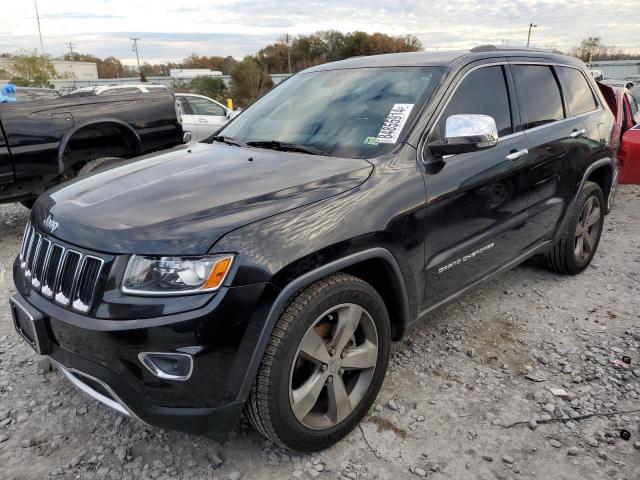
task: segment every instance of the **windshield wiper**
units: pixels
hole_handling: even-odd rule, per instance
[[[243,147],[247,145],[243,143],[232,138],[221,135],[217,135],[210,137],[212,141],[214,141],[219,142],[234,146]]]
[[[251,141],[246,143],[246,145],[252,147],[270,149],[284,151],[300,152],[315,155],[325,155],[322,151],[313,147],[293,143],[270,140],[265,141]]]

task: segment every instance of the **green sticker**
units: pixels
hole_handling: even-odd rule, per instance
[[[364,144],[371,145],[377,145],[378,143],[378,138],[376,137],[368,136],[370,137],[366,137],[364,141]]]

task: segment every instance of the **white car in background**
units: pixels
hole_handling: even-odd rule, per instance
[[[208,137],[216,132],[234,117],[235,113],[220,103],[208,97],[202,95],[186,93],[175,93],[176,101],[179,109],[182,115],[182,124],[184,132],[191,132],[192,141],[200,141]]]

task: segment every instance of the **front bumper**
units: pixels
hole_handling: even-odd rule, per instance
[[[97,365],[78,357],[67,354],[64,360],[75,367],[67,367],[51,356],[53,363],[62,374],[76,387],[107,406],[127,416],[134,418],[143,423],[163,428],[187,432],[192,434],[212,436],[227,433],[234,429],[243,408],[245,402],[235,402],[216,408],[201,408],[167,407],[157,406],[132,392],[130,388],[111,372]]]
[[[249,367],[264,320],[265,312],[277,294],[277,289],[267,283],[223,289],[204,307],[191,311],[151,318],[124,320],[103,320],[72,312],[55,304],[30,289],[20,281],[20,272],[13,271],[19,291],[12,299],[43,318],[48,348],[46,353],[64,375],[77,387],[108,406],[150,425],[201,435],[214,436],[233,430],[243,409],[245,385]],[[193,374],[185,381],[173,381],[156,377],[139,362],[138,355],[143,352],[186,352],[194,358]]]

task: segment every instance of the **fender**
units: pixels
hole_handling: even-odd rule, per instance
[[[599,168],[607,166],[611,168],[612,174],[612,182],[614,179],[614,161],[610,158],[606,157],[598,160],[589,165],[585,171],[575,195],[565,212],[561,222],[560,222],[558,227],[554,236],[554,241],[557,241],[564,231],[572,213],[581,191],[591,174]],[[611,188],[612,192],[614,189],[612,184]]]
[[[326,276],[362,261],[375,258],[384,260],[391,267],[396,285],[400,288],[402,297],[401,307],[402,311],[402,320],[405,325],[408,321],[409,305],[405,281],[399,266],[393,254],[385,248],[375,247],[340,258],[306,273],[295,279],[283,288],[272,305],[269,311],[250,361],[238,395],[238,400],[243,402],[247,400],[265,350],[276,323],[290,298],[301,289]]]
[[[97,120],[93,119],[87,122],[77,124],[62,137],[58,149],[58,168],[60,176],[65,173],[64,157],[64,153],[69,142],[73,135],[83,128],[89,126],[107,123],[115,124],[125,129],[134,138],[136,151],[137,154],[141,153],[142,141],[137,131],[127,123],[119,119],[107,117]]]

